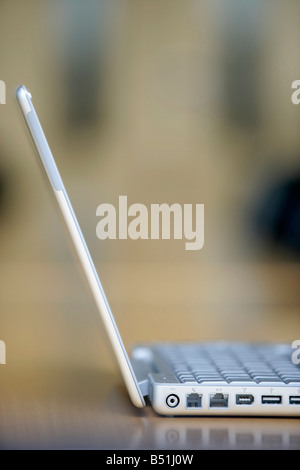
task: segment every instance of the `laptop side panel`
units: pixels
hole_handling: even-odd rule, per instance
[[[266,385],[250,385],[246,387],[246,384],[233,385],[225,384],[206,385],[202,384],[165,383],[150,375],[150,397],[153,408],[157,413],[162,415],[181,416],[185,415],[196,416],[281,416],[300,417],[300,406],[299,383],[294,385],[279,385],[275,383]]]

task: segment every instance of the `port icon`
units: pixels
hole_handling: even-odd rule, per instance
[[[196,393],[192,393],[186,396],[186,408],[201,408],[202,404],[202,395],[200,395]]]
[[[254,396],[251,394],[240,394],[236,395],[236,404],[239,405],[251,405],[254,401]]]
[[[213,395],[210,395],[210,406],[211,408],[215,407],[222,408],[227,408],[228,406],[228,395],[226,395],[221,393],[217,393]]]

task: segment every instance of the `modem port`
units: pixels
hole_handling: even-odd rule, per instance
[[[197,393],[190,393],[192,394],[188,394],[186,398],[186,407],[189,408],[201,408],[202,404],[202,395],[200,395]]]

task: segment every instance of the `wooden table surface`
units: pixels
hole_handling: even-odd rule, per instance
[[[74,263],[46,263],[5,263],[1,265],[1,295],[0,338],[6,344],[6,364],[0,365],[0,448],[5,449],[125,449],[280,448],[300,449],[300,419],[199,417],[187,418],[168,418],[157,416],[150,406],[140,410],[136,409],[129,400],[91,298]],[[138,341],[226,339],[292,341],[300,338],[300,296],[299,292],[300,266],[295,263],[240,263],[228,265],[204,265],[157,263],[104,263],[98,270],[128,351]]]

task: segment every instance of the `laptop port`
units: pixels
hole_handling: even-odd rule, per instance
[[[264,395],[261,398],[261,403],[264,404],[281,404],[282,402],[282,396]]]
[[[186,396],[186,408],[201,408],[202,404],[202,395],[200,395],[196,393],[192,393]]]
[[[241,405],[251,405],[254,401],[254,396],[251,394],[240,394],[236,395],[236,404]]]
[[[170,408],[174,408],[178,406],[179,402],[180,401],[178,396],[174,394],[170,394],[166,399],[166,403]]]
[[[289,404],[291,404],[300,405],[300,395],[296,396],[290,396],[289,399]]]
[[[228,395],[225,395],[221,393],[217,393],[213,395],[210,395],[210,405],[211,409],[213,407],[225,408],[228,407]]]

